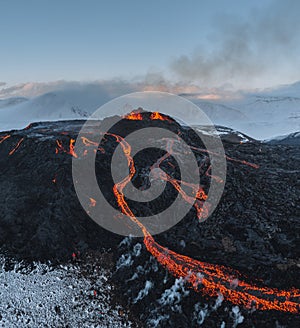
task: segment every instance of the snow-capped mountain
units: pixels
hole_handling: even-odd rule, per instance
[[[285,135],[294,132],[300,131],[300,81],[293,84],[277,87],[255,92],[246,92],[240,93],[236,99],[228,99],[210,102],[201,101],[194,97],[189,98],[205,111],[215,124],[223,125],[243,132],[256,139],[268,139],[280,135]]]
[[[262,139],[266,139],[281,135],[288,134],[288,133],[300,131],[300,93],[299,94],[299,98],[288,96],[279,96],[259,94],[246,96],[244,100],[240,103],[235,103],[234,106],[238,106],[241,112],[246,114],[248,118],[246,122],[239,121],[237,127],[233,121],[233,127],[237,128],[255,138]]]
[[[283,85],[279,86],[276,88],[270,88],[265,90],[264,93],[270,96],[281,96],[281,97],[285,96],[292,97],[296,97],[296,98],[300,97],[300,81],[297,81],[297,82],[290,84]]]
[[[60,81],[56,83],[44,84],[27,84],[0,90],[0,130],[6,130],[22,128],[32,122],[39,121],[79,119],[86,118],[99,107],[108,101],[122,95],[136,91],[143,91],[143,85],[132,84],[123,82],[109,82],[81,83]],[[194,103],[205,112],[214,124],[228,127],[240,131],[254,138],[263,140],[278,136],[300,131],[300,82],[292,84],[256,92],[239,93],[239,97],[235,99],[204,100],[199,98],[197,94],[184,94],[183,96]],[[186,117],[186,121],[196,123],[193,117]]]
[[[11,106],[19,104],[24,102],[28,100],[27,98],[23,97],[12,97],[10,98],[4,99],[0,99],[0,108],[8,107]]]
[[[90,88],[84,88],[81,90],[61,90],[45,93],[45,94],[22,101],[16,101],[16,99],[26,99],[24,98],[12,98],[0,100],[0,129],[3,130],[17,129],[22,128],[32,122],[39,121],[50,121],[71,119],[86,118],[101,105],[105,103],[111,99],[109,95],[99,88],[98,89]]]
[[[229,105],[225,105],[225,104],[206,101],[194,99],[193,97],[187,98],[190,100],[203,110],[213,122],[214,124],[227,126],[230,127],[234,123],[241,122],[245,122],[249,121],[249,117],[245,113],[241,112],[238,108],[235,108]]]
[[[296,132],[287,135],[281,136],[268,140],[268,143],[272,144],[287,145],[299,145],[300,147],[300,132]]]

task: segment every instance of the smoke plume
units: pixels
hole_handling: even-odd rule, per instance
[[[179,56],[172,61],[171,68],[182,80],[199,82],[208,86],[218,86],[231,83],[236,86],[265,86],[280,83],[287,83],[300,78],[300,21],[299,17],[300,9],[300,2],[291,0],[285,1],[274,0],[264,9],[252,11],[247,20],[234,16],[223,15],[216,18],[214,31],[209,37],[209,43],[198,47],[192,54]]]

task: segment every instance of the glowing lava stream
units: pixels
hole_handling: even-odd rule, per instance
[[[24,138],[21,138],[13,149],[9,152],[9,156],[13,155],[17,150],[20,146],[24,140]]]
[[[69,151],[66,150],[63,146],[61,141],[60,140],[56,140],[57,147],[56,150],[56,154],[60,153],[59,152],[59,151],[64,152],[74,157],[74,158],[78,158],[78,155],[75,153],[74,148],[75,139],[70,139],[69,147]]]
[[[145,226],[136,218],[125,200],[123,190],[133,177],[136,171],[133,158],[131,156],[131,146],[120,136],[113,134],[105,133],[115,138],[122,148],[124,154],[127,159],[129,169],[129,173],[121,182],[114,184],[113,191],[122,213],[127,216],[140,228],[144,235],[144,243],[147,249],[157,260],[164,267],[176,277],[183,277],[195,291],[200,292],[209,296],[217,296],[221,293],[223,297],[234,304],[244,306],[248,308],[254,307],[260,310],[276,310],[286,312],[295,313],[299,313],[299,306],[300,290],[293,288],[289,290],[279,290],[275,288],[261,287],[254,284],[247,283],[239,272],[225,266],[206,263],[191,258],[174,252],[158,244],[147,230]],[[207,210],[205,201],[207,197],[203,189],[197,190],[196,185],[177,180],[165,173],[155,176],[172,184],[175,189],[179,192],[183,199],[195,207],[199,219],[207,216]],[[69,150],[64,149],[61,141],[57,140],[56,154],[60,151],[71,155],[76,158],[78,157],[74,150],[74,139],[70,139]],[[194,204],[194,198],[189,196],[181,189],[180,184],[189,186],[196,197]],[[228,160],[247,165],[254,168],[258,168],[258,165],[225,156]],[[96,152],[98,145],[94,142],[84,137],[81,141],[87,146],[94,146]],[[166,154],[152,165],[151,169],[159,167],[163,160],[170,155]],[[141,120],[140,113],[135,113],[125,118],[136,120]],[[208,153],[207,150],[190,147],[195,151]],[[90,206],[96,206],[96,201],[90,198]],[[152,119],[161,119],[155,113]],[[104,149],[99,146],[98,150],[104,153]]]
[[[4,135],[6,136],[1,136],[0,139],[0,144],[12,136],[8,135]]]
[[[142,113],[138,112],[134,112],[134,111],[124,116],[125,119],[132,120],[143,120],[143,118]]]
[[[119,206],[123,214],[127,216],[140,227],[144,235],[144,243],[147,249],[157,260],[164,267],[176,277],[182,277],[189,283],[195,291],[199,291],[210,296],[217,296],[221,293],[224,298],[235,304],[250,308],[254,307],[261,310],[275,310],[294,313],[298,313],[299,309],[299,303],[291,299],[300,297],[300,290],[295,289],[287,290],[279,290],[275,288],[263,287],[256,286],[240,280],[241,274],[234,270],[221,265],[215,265],[198,261],[186,256],[178,254],[158,244],[140,221],[134,215],[124,198],[123,190],[135,174],[135,168],[133,159],[131,156],[131,147],[121,136],[113,135],[120,144],[128,162],[129,170],[129,174],[121,182],[114,184],[113,191]],[[236,276],[239,278],[234,287],[230,284]],[[173,180],[168,178],[169,182],[176,186],[176,184]]]

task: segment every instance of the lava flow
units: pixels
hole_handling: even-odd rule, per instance
[[[113,137],[119,143],[126,158],[129,170],[129,174],[124,179],[113,186],[113,192],[121,212],[132,220],[141,230],[144,236],[144,243],[146,248],[158,262],[177,278],[183,277],[188,285],[196,291],[212,297],[222,294],[224,298],[234,304],[243,306],[247,308],[255,308],[261,310],[275,310],[284,312],[299,313],[299,306],[300,290],[293,288],[289,290],[279,290],[275,288],[265,287],[246,282],[245,277],[237,271],[224,266],[199,261],[177,253],[157,243],[153,237],[142,223],[137,218],[126,201],[123,191],[126,186],[132,179],[136,172],[135,164],[131,152],[131,146],[120,135],[109,133],[105,134]],[[196,210],[198,218],[207,217],[209,205],[206,204],[207,195],[203,189],[196,185],[177,180],[161,170],[155,170],[158,172],[156,177],[170,183],[179,193],[184,200],[193,205]],[[74,150],[74,140],[71,138],[69,149],[65,149],[60,141],[57,141],[57,147],[56,152],[62,151],[71,155],[76,158],[78,157]],[[131,120],[142,120],[144,116],[139,112],[132,112],[123,118]],[[172,153],[172,146],[168,148],[168,153],[158,160],[151,168],[159,168],[161,163]],[[225,156],[228,160],[244,164],[253,168],[258,168],[257,165],[242,160],[238,160]],[[97,152],[98,145],[94,142],[86,138],[82,138],[82,142],[87,146],[93,146]],[[191,191],[195,198],[188,195],[181,189],[181,184],[190,187]],[[152,113],[149,119],[164,119],[163,116]],[[196,152],[208,152],[207,150],[190,147]],[[90,206],[96,206],[96,201],[90,197]],[[213,178],[218,178],[210,176],[208,168],[206,174]]]
[[[172,185],[179,193],[184,200],[195,208],[197,214],[198,220],[207,218],[208,212],[208,205],[204,205],[204,201],[208,198],[203,188],[196,184],[190,183],[180,180],[173,178],[165,172],[163,174],[162,170],[159,170],[158,173],[154,174],[155,178],[171,183]],[[150,168],[151,171],[156,168],[160,168],[160,164],[174,153],[173,150],[174,140],[167,140],[167,146],[168,152],[154,163]],[[195,201],[194,197],[189,196],[187,193],[182,190],[181,185],[185,185],[191,189],[191,195],[195,195],[196,201]],[[159,119],[161,118],[156,118]]]
[[[8,135],[4,135],[6,136],[1,136],[0,139],[0,144],[12,136]]]
[[[124,119],[142,121],[140,120],[144,120],[144,117],[142,111],[142,110],[137,109],[139,110],[135,110],[124,116],[123,117]],[[165,115],[163,115],[158,112],[153,112],[150,114],[149,112],[149,119],[151,120],[170,121],[172,120]]]
[[[24,140],[24,138],[21,138],[13,149],[9,152],[9,156],[13,155],[18,149]]]
[[[60,153],[59,152],[59,151],[64,152],[76,158],[79,156],[75,153],[74,148],[75,139],[70,139],[69,148],[69,150],[65,149],[63,146],[62,142],[60,140],[56,140],[57,147],[56,150],[56,154]]]
[[[161,114],[158,112],[153,112],[152,114],[151,112],[150,119],[153,120],[158,120],[165,121],[169,121],[169,119],[165,116]]]
[[[195,291],[199,291],[210,296],[217,296],[221,293],[223,297],[234,304],[244,306],[248,308],[254,307],[260,310],[275,310],[293,313],[298,313],[299,309],[299,303],[294,300],[300,298],[300,290],[295,289],[287,290],[279,290],[275,288],[261,287],[247,283],[241,279],[242,275],[232,269],[220,265],[216,265],[198,261],[191,258],[174,252],[158,244],[140,221],[135,216],[128,205],[122,192],[125,187],[135,174],[135,170],[134,161],[131,155],[131,148],[129,144],[119,136],[115,136],[117,141],[119,142],[127,159],[129,170],[129,174],[120,182],[114,185],[113,190],[117,201],[122,213],[131,218],[131,220],[139,226],[144,235],[144,243],[147,249],[157,260],[164,267],[176,277],[181,277],[185,279]],[[235,277],[239,277],[235,286],[230,283]],[[169,176],[168,181],[173,181]],[[175,180],[172,184],[176,185]]]
[[[125,119],[132,120],[143,120],[143,118],[142,113],[141,113],[137,111],[132,111],[132,112],[124,116]]]

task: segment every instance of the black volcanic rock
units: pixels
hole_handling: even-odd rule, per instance
[[[109,233],[92,221],[81,207],[73,187],[71,168],[71,156],[63,153],[56,154],[56,139],[62,140],[67,148],[71,136],[75,138],[83,122],[74,122],[67,122],[32,124],[28,129],[10,132],[11,137],[0,144],[0,161],[1,177],[0,192],[1,196],[0,205],[0,244],[3,251],[12,256],[30,260],[38,260],[70,258],[72,253],[78,250],[82,251],[88,248],[110,248],[111,244],[119,241],[120,237]],[[14,154],[9,155],[10,151],[15,147],[21,138],[25,138]]]
[[[71,137],[75,139],[84,121],[67,121],[36,123],[30,125],[27,129],[0,134],[0,169],[1,173],[0,194],[0,245],[2,252],[10,256],[30,260],[50,260],[63,261],[77,251],[111,249],[115,252],[116,263],[124,255],[134,253],[134,247],[141,248],[141,254],[133,257],[132,265],[118,268],[114,280],[118,286],[118,293],[142,322],[149,323],[156,316],[168,315],[168,321],[161,321],[160,327],[198,327],[194,314],[196,304],[210,316],[204,321],[204,327],[220,327],[223,321],[229,326],[235,324],[231,304],[224,301],[222,306],[215,310],[209,310],[216,302],[192,291],[180,301],[181,313],[172,309],[171,304],[163,308],[158,301],[166,290],[173,286],[174,278],[158,265],[145,249],[141,239],[125,240],[122,246],[118,247],[123,238],[105,230],[92,221],[82,208],[74,191],[71,169],[71,155],[61,152],[55,153],[57,138],[67,148]],[[221,134],[227,156],[259,165],[257,169],[232,161],[228,161],[226,187],[221,201],[211,218],[199,224],[192,209],[184,219],[171,229],[155,237],[159,243],[177,252],[205,262],[222,264],[239,270],[251,279],[261,279],[266,286],[281,288],[299,287],[300,267],[299,258],[300,206],[299,199],[300,155],[298,147],[292,146],[266,144],[254,141],[240,143],[233,135],[229,138]],[[243,311],[244,321],[241,327],[275,327],[281,325],[297,328],[300,324],[299,316],[277,312]],[[158,126],[165,128],[168,123],[171,130],[180,133],[196,146],[200,146],[189,129],[180,127],[176,122],[157,121]],[[127,133],[132,129],[146,127],[149,122],[145,120],[139,122],[126,120],[115,131]],[[138,302],[134,301],[148,280],[155,286],[149,290],[148,295]],[[107,163],[98,162],[100,173]],[[139,279],[132,279],[133,275],[140,272]],[[205,156],[199,155],[198,161],[204,160]],[[143,182],[137,177],[137,186]],[[4,140],[5,135],[11,136]]]

